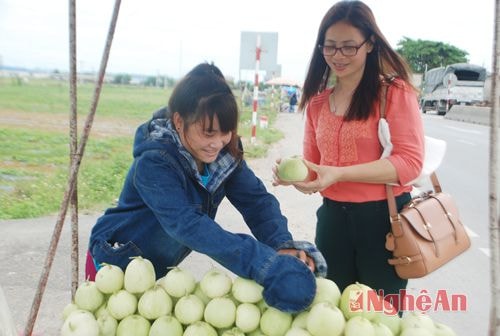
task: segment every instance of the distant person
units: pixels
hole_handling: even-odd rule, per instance
[[[253,279],[264,287],[263,295],[269,305],[288,312],[296,312],[307,308],[314,297],[316,288],[314,270],[317,275],[326,274],[324,259],[311,243],[294,241],[275,197],[268,192],[262,182],[246,164],[237,131],[239,113],[236,101],[220,70],[214,65],[203,63],[191,70],[176,86],[169,100],[168,107],[157,112],[152,119],[140,126],[136,132],[133,151],[134,159],[124,184],[117,206],[109,209],[98,220],[91,232],[85,276],[93,280],[101,263],[110,263],[125,269],[132,256],[141,256],[153,262],[157,277],[163,276],[170,268],[179,264],[193,250],[207,255],[238,276]],[[218,207],[226,196],[241,214],[253,235],[226,231],[214,220]]]
[[[341,290],[350,284],[360,282],[388,294],[397,294],[407,286],[407,280],[399,278],[394,269],[387,261],[393,256],[385,247],[385,235],[391,230],[385,184],[395,184],[394,189],[399,209],[409,201],[412,187],[406,184],[419,176],[423,164],[424,148],[424,133],[418,105],[416,92],[411,83],[411,76],[408,65],[391,47],[377,25],[371,9],[361,1],[344,1],[335,3],[326,13],[321,22],[303,88],[299,109],[306,109],[303,155],[311,171],[310,181],[293,184],[297,189],[307,194],[320,192],[323,197],[323,203],[317,211],[316,244],[327,260],[328,268],[328,278],[336,282]],[[392,154],[384,159],[380,159],[382,151],[377,132],[380,115],[379,106],[382,86],[387,86],[386,117],[390,128],[393,147]],[[285,184],[275,176],[274,185]],[[328,86],[334,76],[335,86]]]
[[[297,104],[297,96],[296,92],[293,92],[290,97],[289,104],[290,104],[289,108],[289,112],[291,113],[295,113]]]

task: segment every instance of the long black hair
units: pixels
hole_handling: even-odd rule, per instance
[[[348,120],[365,120],[369,117],[374,102],[378,99],[381,83],[381,77],[389,78],[398,77],[412,87],[411,80],[411,71],[405,60],[396,52],[392,48],[380,30],[371,9],[361,1],[343,0],[333,5],[326,13],[321,22],[304,85],[299,109],[303,110],[313,96],[327,88],[331,75],[331,71],[317,45],[324,45],[325,34],[329,27],[338,22],[345,22],[359,30],[365,39],[371,39],[366,43],[372,43],[373,49],[367,56],[363,75],[359,84],[353,94],[350,106],[344,118]]]
[[[219,123],[221,132],[232,132],[232,136],[230,141],[226,146],[227,150],[237,159],[242,159],[242,152],[238,146],[239,139],[237,133],[239,114],[238,106],[235,98],[221,71],[215,65],[207,63],[201,63],[195,67],[178,82],[171,95],[168,103],[169,119],[177,111],[184,121],[185,130],[190,125],[200,121],[204,122],[207,115],[210,125],[204,125],[208,130],[212,129],[214,116],[217,116]]]

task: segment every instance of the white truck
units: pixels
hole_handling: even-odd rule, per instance
[[[485,83],[487,76],[487,72],[485,68],[481,66],[465,63],[457,63],[442,67],[434,68],[425,72],[423,80],[420,101],[420,106],[424,114],[429,110],[435,110],[440,115],[445,115],[452,106],[456,104],[467,105],[478,105],[485,102],[484,91]]]

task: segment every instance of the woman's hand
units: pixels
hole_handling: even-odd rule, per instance
[[[277,250],[278,254],[286,254],[297,257],[298,258],[306,264],[313,273],[314,273],[315,269],[315,264],[313,259],[308,256],[307,255],[303,250],[294,249],[290,248],[291,249],[286,248],[288,249],[283,249]]]
[[[293,183],[296,189],[306,194],[310,194],[318,192],[323,190],[327,188],[333,184],[339,181],[341,176],[341,169],[338,167],[322,165],[317,165],[311,162],[304,160],[305,163],[309,170],[317,176],[314,180]]]
[[[272,168],[273,176],[273,180],[272,185],[275,186],[281,185],[284,186],[288,186],[293,184],[290,182],[286,182],[281,180],[278,175],[278,167],[281,161],[281,158],[278,158],[276,161],[275,165]]]

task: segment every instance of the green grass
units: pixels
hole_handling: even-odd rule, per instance
[[[67,135],[38,130],[0,129],[0,142],[4,145],[0,153],[0,159],[2,163],[0,167],[0,218],[4,219],[17,218],[30,218],[50,214],[58,211],[66,185],[69,165]],[[87,144],[85,155],[80,168],[78,191],[80,209],[94,209],[110,203],[119,195],[120,188],[131,160],[130,139],[122,137],[107,139],[100,139],[90,138]]]
[[[0,109],[28,112],[59,114],[67,114],[69,110],[69,91],[67,82],[51,80],[31,80],[27,82],[21,82],[5,78],[0,78]],[[103,116],[130,119],[145,119],[160,106],[166,105],[171,92],[170,88],[164,89],[153,87],[122,86],[110,84],[104,84],[102,89],[96,114]],[[89,111],[90,106],[94,93],[94,83],[83,83],[78,85],[77,95],[78,115],[86,115]]]
[[[64,127],[50,130],[30,125],[1,125],[0,133],[0,219],[31,218],[56,213],[59,209],[67,182],[69,159],[69,131]],[[78,181],[79,209],[99,211],[113,204],[119,195],[126,174],[132,159],[131,148],[133,140],[131,136],[116,135],[102,136],[95,136],[91,133],[80,169]],[[9,115],[18,113],[47,118],[53,115],[64,119],[69,112],[68,83],[48,80],[33,80],[26,82],[10,79],[0,78],[0,112]],[[104,84],[96,116],[105,117],[108,122],[117,122],[137,126],[151,116],[152,112],[167,102],[171,89],[163,89],[128,86],[117,86]],[[250,144],[252,107],[241,107],[241,113],[239,132],[245,144],[245,154],[248,159],[265,156],[269,145],[282,138],[282,133],[272,127],[277,112],[268,109],[268,103],[259,108],[259,115],[267,115],[269,119],[269,128],[257,128],[257,144]],[[78,115],[85,116],[88,112],[94,88],[93,84],[83,84],[78,85]]]
[[[283,138],[283,134],[277,129],[272,127],[277,116],[277,113],[273,111],[269,108],[269,103],[259,108],[258,115],[261,116],[263,115],[268,116],[271,127],[265,128],[261,128],[259,122],[256,129],[256,137],[257,141],[256,144],[251,144],[248,140],[245,144],[245,155],[249,158],[256,158],[265,156],[269,146]],[[251,119],[252,115],[252,110],[245,110],[242,114],[239,128],[240,134],[251,135],[252,125]],[[249,140],[250,136],[245,137]]]

